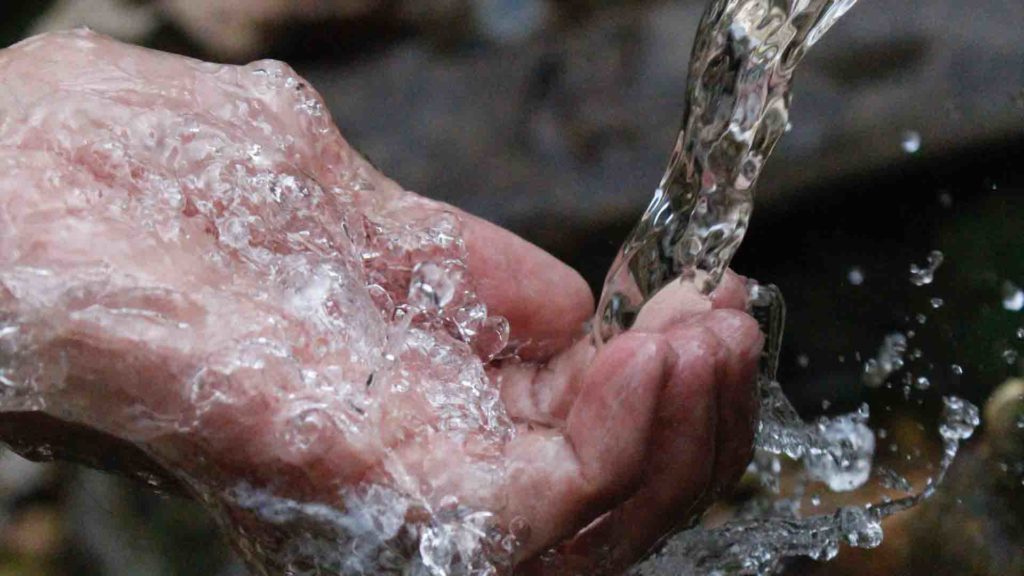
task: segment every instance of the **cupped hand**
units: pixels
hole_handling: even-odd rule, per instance
[[[215,65],[131,47],[82,30],[31,39],[0,53],[0,334],[1,419],[36,411],[134,444],[251,535],[276,518],[247,508],[238,488],[349,512],[375,487],[399,496],[404,521],[413,526],[456,510],[480,512],[488,530],[512,536],[511,561],[520,573],[617,573],[648,551],[665,533],[691,519],[740,476],[749,458],[756,410],[753,383],[762,339],[755,322],[745,314],[743,281],[731,274],[711,299],[675,285],[644,311],[634,329],[597,348],[583,330],[593,311],[593,297],[578,274],[535,246],[492,224],[406,191],[376,171],[341,138],[318,96],[284,64],[266,61],[240,67]],[[243,553],[255,564],[268,562],[273,543],[243,544]]]

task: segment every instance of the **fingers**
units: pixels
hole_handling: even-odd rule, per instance
[[[511,325],[511,340],[523,343],[518,355],[525,359],[543,359],[566,347],[581,334],[583,325],[593,313],[594,306],[593,295],[583,278],[574,270],[546,252],[504,229],[471,215],[461,213],[463,237],[468,253],[467,264],[476,284],[476,292],[492,313],[506,317]]]
[[[721,491],[736,481],[749,460],[756,406],[753,383],[761,341],[759,329],[752,318],[736,310],[713,310],[698,314],[667,331],[664,337],[675,353],[676,360],[657,401],[648,451],[650,456],[643,471],[643,482],[631,497],[559,549],[558,554],[546,565],[536,562],[524,568],[524,573],[563,573],[616,574],[649,552],[662,536],[690,520]]]
[[[721,357],[717,389],[719,425],[716,440],[716,454],[711,497],[716,498],[722,491],[727,490],[741,477],[752,455],[752,447],[758,412],[758,403],[755,382],[764,337],[754,319],[747,314],[731,309],[719,309],[710,313],[704,325],[716,335],[724,347],[724,353]]]
[[[507,446],[508,488],[507,522],[520,516],[532,529],[520,552],[523,557],[528,557],[577,531],[595,518],[600,511],[608,509],[627,496],[640,480],[647,457],[657,404],[668,374],[676,368],[675,355],[661,336],[625,334],[601,349],[583,377],[580,393],[569,415],[564,434],[546,427],[522,434]]]

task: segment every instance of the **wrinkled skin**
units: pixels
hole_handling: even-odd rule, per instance
[[[695,515],[741,474],[749,458],[756,407],[753,384],[762,336],[744,309],[744,282],[732,274],[710,299],[678,286],[658,296],[631,331],[596,349],[581,328],[593,312],[593,296],[576,272],[525,241],[487,222],[406,191],[376,171],[343,140],[312,91],[280,63],[260,62],[244,67],[217,66],[123,45],[86,31],[37,37],[0,53],[0,317],[6,324],[0,346],[11,390],[2,404],[8,410],[42,410],[139,445],[165,468],[211,489],[242,481],[303,501],[334,503],[341,489],[370,483],[418,493],[429,504],[451,496],[472,509],[490,511],[499,530],[518,526],[517,573],[615,573],[634,561],[668,531]],[[430,394],[457,394],[447,368],[414,351],[397,351],[387,364],[379,359],[398,323],[391,311],[406,302],[412,266],[439,255],[465,263],[459,293],[486,303],[489,315],[508,318],[515,357],[494,357],[494,337],[470,345],[450,337],[450,323],[414,319],[412,326],[445,348],[469,376],[500,398],[488,417],[449,422]],[[391,229],[410,239],[425,231],[438,242],[396,247],[386,239]],[[273,187],[260,177],[268,173],[288,176]],[[407,383],[407,393],[387,385]]]

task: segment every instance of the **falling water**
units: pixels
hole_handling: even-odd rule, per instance
[[[643,303],[674,279],[697,281],[706,294],[716,287],[744,236],[753,208],[753,191],[765,162],[787,127],[793,72],[806,52],[857,0],[713,0],[706,10],[698,30],[690,62],[687,98],[680,132],[663,178],[648,208],[626,240],[606,280],[594,328],[600,342],[629,327]]]
[[[857,0],[713,0],[705,11],[692,52],[682,126],[665,173],[648,208],[625,241],[606,280],[593,325],[594,337],[599,344],[630,327],[644,303],[672,281],[694,282],[704,294],[714,290],[744,237],[752,212],[755,186],[764,164],[787,127],[793,72],[806,52]],[[881,503],[843,506],[828,514],[801,516],[799,493],[791,499],[778,493],[782,457],[803,464],[800,483],[821,482],[833,492],[851,492],[863,487],[871,475],[876,441],[867,404],[851,414],[803,422],[775,379],[785,313],[781,292],[776,287],[753,284],[749,289],[750,307],[767,335],[760,377],[761,417],[752,472],[777,493],[751,501],[731,521],[718,528],[695,527],[671,539],[660,552],[635,570],[641,575],[716,574],[761,574],[774,572],[784,558],[799,555],[825,560],[837,555],[840,544],[862,547],[876,547],[882,540],[881,518],[911,507],[932,494],[958,451],[959,442],[969,437],[979,422],[977,408],[956,397],[945,397],[940,432],[945,447],[939,466],[920,493]],[[865,366],[865,383],[877,387],[902,366],[907,337],[897,333],[886,338],[877,358]],[[933,251],[924,267],[912,266],[911,281],[916,286],[929,285],[943,258]],[[910,489],[910,483],[891,470],[877,470],[886,485]]]

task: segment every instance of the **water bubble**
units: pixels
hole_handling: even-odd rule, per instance
[[[931,382],[927,377],[923,376],[919,376],[915,381],[915,387],[920,390],[926,390],[931,387]]]
[[[953,204],[953,198],[951,194],[947,192],[941,192],[938,197],[938,201],[940,205],[944,208],[951,208]]]
[[[801,354],[797,356],[797,364],[802,368],[807,368],[810,362],[809,357],[805,354]]]
[[[1019,286],[1008,280],[1003,282],[1002,289],[1002,303],[1005,310],[1009,311],[1018,312],[1024,309],[1024,293]]]
[[[963,367],[957,364],[952,364],[950,368],[953,374],[959,376],[963,375],[964,371]]]
[[[423,311],[437,311],[448,305],[454,298],[457,283],[460,277],[459,273],[451,266],[447,266],[433,262],[421,262],[414,267],[409,287],[408,299],[410,304]]]
[[[821,502],[821,498],[817,495],[813,495],[810,500],[810,503],[815,507],[820,506]]]
[[[926,324],[927,320],[927,316],[922,313],[920,313],[915,316],[917,323],[922,325]]]
[[[1017,328],[1016,335],[1019,340],[1024,340],[1024,327]]]
[[[941,308],[944,304],[944,299],[937,297],[930,299],[930,304],[933,309],[937,309]]]
[[[915,154],[920,150],[922,142],[920,134],[915,131],[905,131],[902,135],[901,146],[904,151],[910,154]]]
[[[850,284],[854,286],[859,286],[863,284],[865,278],[863,271],[860,267],[854,267],[849,270],[847,274],[847,278]]]
[[[929,253],[927,260],[927,265],[920,267],[915,264],[911,264],[910,269],[910,282],[916,286],[922,286],[931,284],[934,280],[934,274],[944,261],[944,256],[942,252],[934,250]]]

